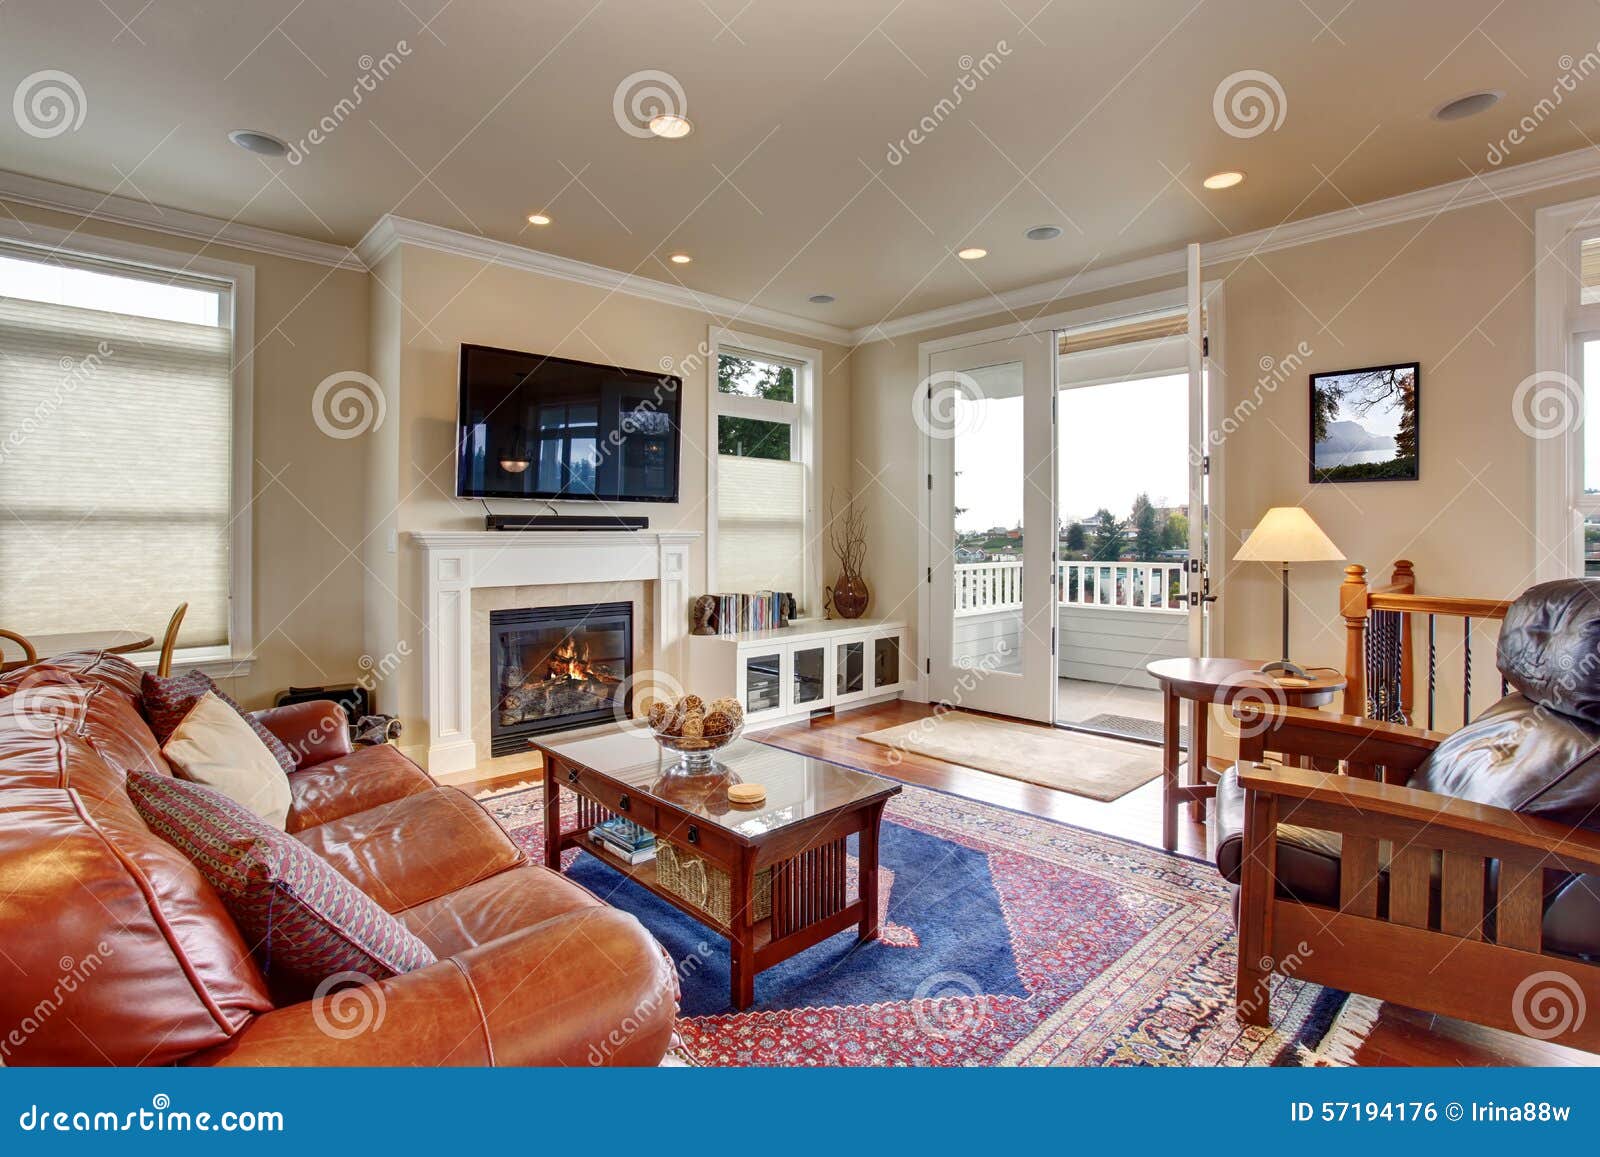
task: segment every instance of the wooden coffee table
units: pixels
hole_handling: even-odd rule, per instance
[[[1169,852],[1176,849],[1178,808],[1182,802],[1190,802],[1192,819],[1204,820],[1205,799],[1215,797],[1215,785],[1206,779],[1209,704],[1231,705],[1240,700],[1281,703],[1288,706],[1322,707],[1347,685],[1342,673],[1317,668],[1306,682],[1283,681],[1257,673],[1265,661],[1214,657],[1167,659],[1147,663],[1147,671],[1160,685],[1163,692],[1163,845]],[[1180,702],[1183,698],[1192,701],[1187,783],[1180,783]]]
[[[901,791],[899,783],[740,738],[717,755],[729,774],[690,778],[670,773],[677,759],[643,732],[625,732],[561,743],[533,742],[545,760],[544,795],[547,866],[560,872],[563,850],[582,848],[730,941],[732,1004],[742,1011],[754,1002],[754,975],[854,925],[861,943],[879,935],[878,846],[882,813],[889,798]],[[588,831],[612,815],[623,816],[729,876],[732,920],[726,925],[660,883],[655,861],[632,866],[593,848]],[[740,782],[764,785],[765,802],[747,807],[729,802],[727,786]],[[757,874],[771,867],[770,914],[757,920],[753,905]],[[846,839],[859,836],[856,896],[849,896]],[[563,830],[560,813],[562,789],[577,796],[576,827]]]

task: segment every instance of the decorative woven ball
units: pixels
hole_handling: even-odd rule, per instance
[[[734,721],[726,712],[719,710],[711,710],[704,717],[702,726],[704,735],[708,737],[717,737],[728,734],[734,730]]]
[[[700,738],[704,733],[704,715],[699,712],[692,712],[685,715],[682,720],[681,736],[685,738]]]
[[[705,713],[705,702],[700,696],[690,693],[679,698],[676,706],[678,711],[686,716],[696,713]]]

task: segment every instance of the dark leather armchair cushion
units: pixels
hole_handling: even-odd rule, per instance
[[[1600,726],[1600,579],[1567,579],[1535,585],[1521,595],[1506,612],[1497,647],[1497,667],[1510,685],[1535,704]]]
[[[1535,704],[1522,693],[1512,692],[1442,742],[1412,776],[1407,786],[1600,832],[1600,725]]]
[[[1341,841],[1339,834],[1280,823],[1278,829],[1277,870],[1279,895],[1302,902],[1337,907],[1339,896]],[[1215,863],[1221,875],[1231,884],[1238,886],[1241,876],[1245,811],[1244,792],[1237,779],[1237,767],[1228,767],[1219,781],[1215,801],[1216,852]]]

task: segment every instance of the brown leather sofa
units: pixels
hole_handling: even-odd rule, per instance
[[[1254,1023],[1266,1023],[1266,974],[1277,972],[1591,1050],[1600,1048],[1600,1030],[1582,1015],[1560,1017],[1600,991],[1600,689],[1600,579],[1573,579],[1536,585],[1511,604],[1502,626],[1495,658],[1510,693],[1458,731],[1447,736],[1401,725],[1284,707],[1242,706],[1244,761],[1223,774],[1216,798],[1217,868],[1239,890],[1239,1007]],[[1299,757],[1323,771],[1260,762],[1264,750]]]
[[[139,670],[116,656],[85,653],[0,676],[0,1059],[4,1064],[457,1065],[657,1064],[669,1047],[677,1005],[677,977],[668,957],[638,921],[528,858],[479,804],[458,790],[440,786],[391,746],[350,748],[343,712],[332,703],[303,703],[256,714],[296,755],[288,830],[396,916],[437,954],[437,964],[379,982],[334,990],[320,998],[278,991],[259,966],[214,891],[182,855],[146,827],[126,794],[125,777],[133,767],[171,773],[139,709]]]

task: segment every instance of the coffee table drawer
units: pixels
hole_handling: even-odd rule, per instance
[[[597,802],[610,811],[648,829],[653,829],[657,821],[657,807],[645,796],[627,791],[596,775],[577,768],[562,768],[560,776],[565,785]]]
[[[660,826],[655,829],[658,835],[667,839],[685,850],[724,865],[739,864],[742,845],[713,822],[678,818],[669,813],[661,817]]]

